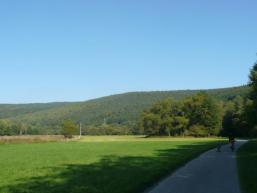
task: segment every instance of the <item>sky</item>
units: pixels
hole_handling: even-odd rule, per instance
[[[145,91],[220,88],[243,85],[247,83],[249,71],[257,59],[257,0],[217,0],[213,1],[201,0],[84,0],[44,0],[40,1],[30,0],[0,0],[0,103],[26,103],[64,101],[81,101],[114,94],[135,91]]]

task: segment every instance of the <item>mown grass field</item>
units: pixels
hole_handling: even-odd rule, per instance
[[[245,145],[243,146],[239,149],[237,157],[238,161],[239,175],[241,184],[241,188],[243,193],[257,193],[257,140],[252,140]]]
[[[0,145],[0,165],[1,169],[0,182],[0,192],[3,193],[100,193],[137,193],[141,192],[161,179],[180,166],[201,153],[215,146],[222,141],[215,139],[196,139],[188,138],[184,139],[172,138],[163,138],[145,139],[141,137],[131,137],[87,137],[75,142],[57,142],[26,144],[4,144]]]

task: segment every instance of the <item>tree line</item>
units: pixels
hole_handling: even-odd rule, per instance
[[[160,102],[154,105],[148,110],[143,113],[141,119],[139,123],[139,128],[147,135],[161,135],[178,136],[185,135],[202,136],[206,136],[217,135],[221,129],[222,119],[222,111],[220,106],[214,99],[204,92],[201,92],[191,97],[189,97],[181,101],[176,101],[172,99],[167,99]]]
[[[0,136],[6,136],[17,135],[21,135],[29,133],[30,133],[34,132],[32,131],[23,124],[22,123],[18,123],[8,120],[0,120]]]
[[[0,120],[0,136],[7,136],[30,135],[63,135],[68,138],[75,135],[79,135],[80,134],[80,130],[79,125],[78,123],[70,119],[65,119],[58,125],[54,125],[55,129],[53,130],[50,125],[48,130],[46,127],[43,131],[36,128],[39,126],[34,127],[33,125],[27,125],[20,122],[17,122],[9,120]],[[139,134],[136,128],[132,126],[123,125],[119,124],[114,124],[102,123],[104,124],[94,125],[82,125],[82,134],[85,135],[128,135]]]
[[[162,101],[155,104],[149,109],[143,112],[139,122],[138,127],[144,135],[155,135],[184,136],[209,136],[214,135],[229,136],[231,135],[241,137],[257,137],[257,62],[252,69],[249,76],[249,84],[250,92],[246,97],[238,96],[226,102],[216,100],[205,92],[200,92],[195,95],[179,101],[168,99]]]
[[[97,126],[87,126],[81,127],[81,134],[84,135],[131,135],[133,134],[131,128],[126,126],[115,124],[117,125],[111,125],[104,123],[104,124]],[[62,128],[61,133],[62,134],[67,138],[71,138],[74,136],[72,135],[76,135],[80,134],[79,125],[75,123],[71,120],[64,120],[61,127]]]

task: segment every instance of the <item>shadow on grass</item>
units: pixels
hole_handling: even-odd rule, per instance
[[[0,192],[9,193],[134,193],[141,192],[156,182],[169,173],[185,163],[189,160],[210,148],[215,146],[215,144],[199,143],[201,144],[187,145],[181,145],[176,149],[160,150],[156,152],[155,156],[143,157],[121,157],[113,156],[103,157],[99,162],[86,165],[67,165],[56,168],[51,168],[53,174],[41,177],[35,177],[27,179],[21,179],[12,185],[0,188]]]

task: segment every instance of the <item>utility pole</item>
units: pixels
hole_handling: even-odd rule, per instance
[[[81,122],[79,123],[80,131],[79,139],[81,139],[82,133],[82,123]]]
[[[106,129],[107,123],[106,122],[106,118],[104,117],[103,127],[104,133],[105,136],[106,134]]]

